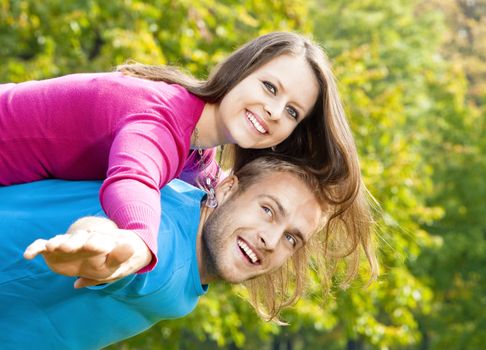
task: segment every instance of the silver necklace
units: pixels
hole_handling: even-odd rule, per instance
[[[198,185],[206,192],[207,196],[205,202],[205,206],[211,208],[217,208],[218,204],[215,194],[215,186],[218,181],[220,173],[220,167],[218,162],[218,170],[215,176],[211,175],[206,169],[205,162],[203,156],[203,150],[199,143],[199,132],[197,126],[194,129],[194,146],[197,150],[199,157],[199,171],[203,176],[203,182],[197,180]]]

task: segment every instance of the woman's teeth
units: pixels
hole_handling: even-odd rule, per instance
[[[266,132],[265,128],[261,125],[258,121],[250,112],[246,112],[246,115],[248,119],[252,124],[254,126],[256,130],[263,134],[267,133]]]

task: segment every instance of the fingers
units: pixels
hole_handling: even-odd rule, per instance
[[[47,240],[43,239],[37,239],[37,240],[30,244],[26,249],[23,254],[24,258],[30,260],[34,258],[39,254],[46,251],[46,246]]]
[[[151,254],[143,241],[134,232],[118,230],[117,234],[82,230],[78,230],[68,234],[59,235],[47,240],[38,240],[32,243],[24,252],[24,256],[28,259],[32,259],[41,253],[47,264],[53,272],[69,276],[83,276],[75,284],[75,288],[81,288],[119,279],[139,270],[150,262]]]
[[[70,239],[69,235],[58,235],[48,240],[46,244],[46,251],[48,252],[52,252],[56,250],[62,245]]]
[[[71,253],[79,250],[83,248],[87,241],[91,236],[88,235],[86,231],[82,232],[78,231],[78,232],[71,234],[66,234],[67,238],[67,239],[58,246],[58,249],[63,252],[67,253]]]
[[[115,246],[113,239],[110,237],[101,233],[94,232],[90,232],[83,230],[79,230],[70,234],[58,235],[46,241],[45,246],[45,252],[50,253],[57,252],[68,253],[83,253],[104,254],[108,254]]]
[[[74,284],[74,288],[78,289],[81,288],[93,286],[101,284],[107,282],[104,282],[97,280],[81,277],[77,279]]]
[[[102,232],[109,232],[118,228],[116,224],[108,218],[88,216],[89,217],[84,217],[79,219],[69,227],[67,233],[75,233],[76,231],[83,230]]]
[[[70,234],[66,234],[58,235],[46,241],[46,252],[53,252],[58,251],[68,253],[74,252],[83,248],[87,250],[92,249],[96,251],[99,247],[95,244],[86,244],[93,238],[93,234],[86,231],[77,231],[76,233]]]
[[[91,233],[87,233],[86,238],[87,236],[86,242],[82,245],[82,249],[91,252],[101,254],[107,254],[111,252],[115,248],[117,244],[116,239],[109,235],[96,232]]]
[[[99,255],[103,255],[107,256],[116,246],[116,241],[106,235],[94,232],[80,230],[74,233],[59,235],[47,240],[43,239],[39,239],[30,244],[24,252],[24,257],[30,260],[34,258],[39,254],[43,254],[47,262],[58,264],[77,259],[80,261],[84,258],[88,258]],[[115,260],[124,258],[120,251],[115,257]],[[106,257],[98,261],[103,264]]]

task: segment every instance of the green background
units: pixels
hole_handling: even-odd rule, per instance
[[[324,47],[331,58],[359,150],[365,182],[382,207],[376,239],[382,270],[379,281],[364,289],[367,276],[366,263],[357,281],[345,291],[334,285],[331,296],[323,299],[317,282],[296,307],[282,315],[291,325],[282,327],[260,321],[241,295],[245,294],[240,286],[213,285],[194,313],[180,320],[162,322],[133,339],[114,345],[109,349],[259,349],[263,350],[318,349],[481,349],[486,343],[486,144],[485,115],[486,81],[486,0],[330,0],[238,1],[190,0],[172,1],[48,0],[0,0],[0,82],[47,78],[75,72],[109,71],[130,59],[149,64],[176,64],[201,78],[231,50],[255,36],[274,30],[294,30],[311,36]]]

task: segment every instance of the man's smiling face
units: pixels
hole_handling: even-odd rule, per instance
[[[314,195],[302,180],[290,173],[277,171],[270,174],[262,175],[259,179],[242,191],[232,188],[232,193],[209,216],[203,228],[202,261],[205,266],[205,276],[201,276],[204,284],[216,279],[220,279],[233,283],[239,283],[277,269],[283,265],[297,250],[303,247],[317,229],[321,219],[322,211]]]

